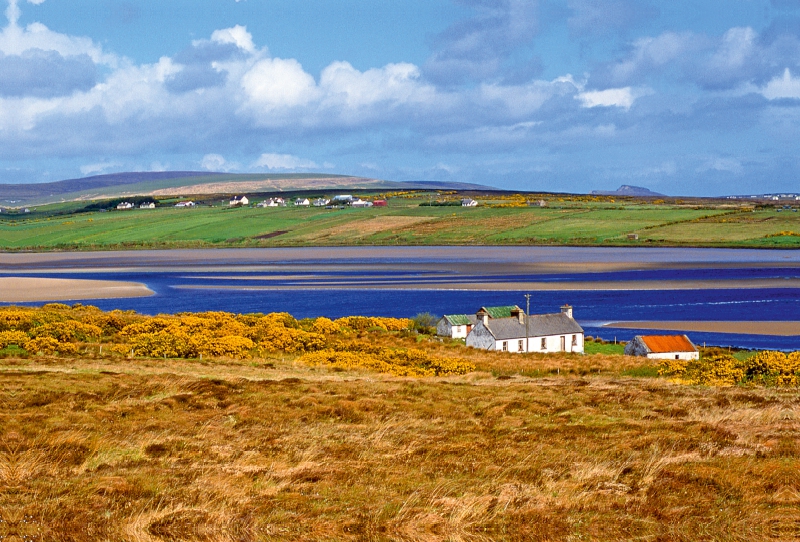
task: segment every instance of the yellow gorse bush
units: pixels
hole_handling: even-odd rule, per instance
[[[675,377],[686,382],[697,384],[716,386],[726,386],[749,383],[787,387],[796,387],[800,382],[800,352],[785,353],[776,351],[762,351],[744,360],[739,360],[728,354],[714,355],[691,361],[665,360],[659,370],[659,374]]]
[[[466,374],[475,370],[474,364],[462,359],[443,358],[432,356],[423,351],[415,349],[400,349],[381,347],[370,347],[366,345],[348,345],[349,350],[341,347],[333,349],[328,349],[303,355],[299,361],[312,365],[323,365],[343,369],[366,369],[401,376],[440,376]]]

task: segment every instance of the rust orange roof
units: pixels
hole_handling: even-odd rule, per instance
[[[642,340],[652,353],[683,352],[693,352],[697,350],[686,335],[649,335],[642,336]]]

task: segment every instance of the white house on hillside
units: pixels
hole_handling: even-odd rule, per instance
[[[461,206],[464,207],[474,207],[478,205],[478,201],[468,198],[461,200]]]
[[[654,335],[637,335],[627,344],[624,351],[625,355],[648,357],[648,359],[660,359],[693,360],[699,359],[699,352],[695,346],[686,335],[664,335],[660,336]]]
[[[294,202],[295,207],[296,206],[308,206],[311,204],[310,203],[309,199],[305,198],[297,198]]]
[[[155,209],[156,207],[155,203],[153,202],[144,202],[139,205],[140,210],[141,209]]]
[[[233,196],[229,202],[230,207],[231,206],[244,206],[249,204],[249,199],[245,196]]]
[[[195,204],[193,201],[181,201],[174,205],[174,207],[181,208],[195,207]]]
[[[120,202],[116,207],[117,210],[126,210],[134,208],[134,204],[129,202]]]
[[[573,319],[571,306],[563,305],[560,313],[533,315],[526,316],[523,310],[516,308],[512,313],[511,317],[491,318],[488,312],[478,313],[478,321],[466,338],[466,345],[487,350],[514,352],[535,352],[544,353],[563,352],[584,353],[584,329]]]

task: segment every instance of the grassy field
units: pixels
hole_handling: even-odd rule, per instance
[[[623,377],[621,356],[525,357],[498,354],[481,357],[478,371],[462,377],[408,379],[361,372],[312,368],[278,358],[242,362],[29,358],[0,358],[0,435],[0,540],[165,540],[401,540],[405,541],[754,540],[795,539],[799,533],[800,459],[797,392],[757,388],[706,388],[677,385],[659,378]],[[559,366],[574,370],[533,379],[523,375]]]
[[[585,198],[563,198],[549,202],[547,207],[499,207],[508,200],[498,200],[476,208],[446,207],[421,207],[424,196],[392,198],[387,208],[331,210],[316,208],[230,208],[217,202],[217,207],[202,206],[194,209],[159,208],[152,210],[113,211],[69,214],[75,204],[39,208],[29,215],[0,215],[0,250],[19,250],[199,247],[212,246],[411,245],[496,245],[517,244],[620,245],[725,246],[799,248],[800,213],[767,209],[745,210],[727,205],[705,206],[671,203],[593,201]],[[629,234],[638,234],[638,240],[628,239]]]

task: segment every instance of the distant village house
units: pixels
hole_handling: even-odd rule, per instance
[[[174,207],[179,208],[185,208],[194,207],[195,203],[192,201],[182,201],[175,204]]]
[[[328,199],[322,198],[318,198],[314,200],[313,205],[313,206],[318,207],[323,207],[327,206],[330,202],[330,200]]]
[[[245,206],[249,204],[249,199],[245,196],[234,196],[230,199],[229,204],[231,206]]]
[[[464,207],[474,207],[478,205],[478,201],[468,198],[466,198],[461,200],[461,206]]]
[[[155,203],[153,202],[144,202],[139,205],[140,210],[141,209],[155,209],[156,207]]]
[[[296,206],[308,206],[311,204],[310,203],[309,199],[305,198],[297,198],[294,202],[295,207]]]
[[[637,335],[626,345],[624,351],[625,355],[646,357],[649,359],[660,359],[693,360],[699,359],[699,353],[696,347],[686,335]]]
[[[116,207],[117,210],[126,210],[134,208],[134,204],[129,202],[120,202]]]
[[[353,207],[361,208],[372,207],[373,203],[369,201],[363,200],[359,199],[361,198],[357,198],[353,200],[352,200],[350,204],[352,208]]]

